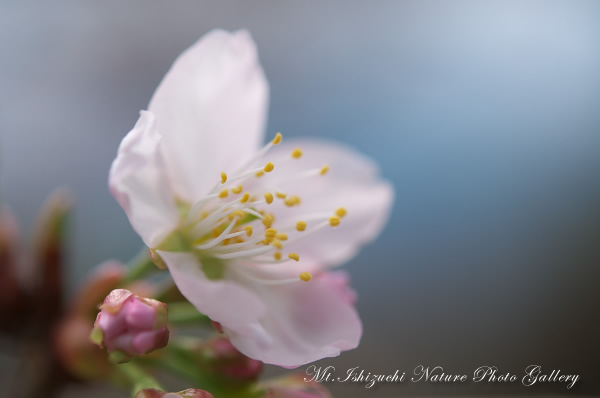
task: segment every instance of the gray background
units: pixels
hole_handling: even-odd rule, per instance
[[[519,374],[531,363],[582,375],[583,380],[571,394],[600,392],[598,380],[600,277],[600,2],[588,1],[294,1],[31,1],[1,0],[0,5],[0,198],[14,208],[24,225],[30,225],[43,200],[56,186],[67,186],[78,200],[72,227],[74,243],[68,286],[70,293],[90,268],[109,257],[128,260],[142,245],[107,189],[107,172],[121,138],[131,128],[175,56],[211,28],[248,28],[254,37],[272,90],[268,134],[280,131],[289,136],[321,136],[341,140],[376,158],[398,192],[393,214],[383,236],[347,265],[360,296],[359,309],[366,329],[359,349],[319,363],[335,365],[339,372],[356,365],[373,372],[411,371],[416,365],[442,365],[451,373],[471,372],[480,365],[497,365],[501,371]],[[561,384],[527,389],[518,383],[506,386],[490,384],[440,385],[407,383],[370,390],[349,384],[330,386],[338,397],[499,393],[540,394],[568,392]]]

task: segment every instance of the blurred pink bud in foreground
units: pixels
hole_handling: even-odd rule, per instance
[[[0,330],[10,329],[22,322],[15,322],[15,318],[22,317],[26,303],[26,295],[18,280],[16,271],[18,266],[18,227],[17,222],[12,212],[7,206],[0,204],[0,313]]]
[[[156,300],[138,297],[126,289],[114,289],[105,299],[100,312],[97,317],[90,338],[92,342],[106,348],[116,362],[124,362],[131,357],[143,355],[167,345],[169,332],[166,326],[168,311],[167,305]]]
[[[212,394],[204,390],[194,389],[189,389],[182,391],[174,393],[168,393],[155,389],[145,389],[139,391],[135,396],[135,398],[215,398]]]
[[[322,384],[314,381],[305,381],[306,375],[298,373],[291,373],[293,374],[265,382],[263,386],[266,391],[263,398],[332,398],[331,394],[328,391]]]
[[[257,380],[261,373],[263,368],[263,363],[259,361],[246,357],[235,348],[228,338],[224,337],[216,337],[204,343],[201,352],[208,371],[216,373],[225,378],[240,382],[249,382]]]
[[[89,337],[92,330],[91,320],[97,314],[98,306],[110,291],[114,289],[122,281],[126,270],[124,265],[116,261],[108,261],[98,266],[80,287],[74,298],[70,302],[70,307],[55,329],[54,342],[59,361],[72,377],[83,380],[90,380],[107,378],[112,368],[105,353],[97,346],[91,343]]]

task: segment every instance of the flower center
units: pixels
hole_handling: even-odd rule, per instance
[[[343,208],[321,213],[300,213],[294,209],[303,203],[299,195],[290,195],[275,185],[270,186],[269,182],[277,164],[296,161],[304,155],[300,148],[294,149],[288,157],[265,162],[264,157],[273,146],[279,144],[283,138],[278,132],[274,139],[257,152],[250,160],[230,177],[225,172],[221,173],[220,180],[210,192],[191,206],[185,213],[180,231],[191,246],[201,256],[221,260],[232,260],[236,263],[245,265],[281,263],[300,260],[300,254],[286,250],[291,244],[324,228],[338,226],[347,211]],[[326,165],[320,167],[307,169],[293,175],[278,176],[277,180],[286,185],[307,178],[317,178],[326,174],[330,168]],[[308,281],[313,277],[309,272],[302,272],[297,278],[282,280],[260,279],[262,283],[277,284],[300,280]]]

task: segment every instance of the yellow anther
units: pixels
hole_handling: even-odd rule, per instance
[[[300,198],[300,197],[293,195],[295,196],[291,196],[286,199],[285,199],[284,203],[285,205],[290,207],[295,205],[299,205],[301,201]]]
[[[312,278],[312,277],[311,273],[307,272],[303,272],[299,274],[299,277],[302,281],[307,282],[311,280]]]
[[[258,244],[269,245],[271,242],[271,240],[269,239],[265,239],[263,240],[256,244]]]
[[[345,208],[341,207],[342,208],[338,208],[335,213],[338,217],[342,218],[347,214],[347,210]]]
[[[271,204],[273,201],[273,196],[270,192],[266,192],[265,194],[264,192],[264,197],[267,204]]]
[[[227,180],[227,174],[225,172],[221,172],[221,184],[224,184]]]
[[[337,216],[333,216],[329,218],[329,223],[332,227],[336,227],[337,226],[340,224],[340,218]]]
[[[281,260],[282,255],[281,252],[275,252],[274,255],[275,260]]]
[[[240,219],[244,217],[246,213],[241,210],[235,210],[235,211],[231,213],[228,215],[228,219],[231,221],[236,217],[240,218]]]
[[[244,231],[245,231],[247,236],[250,237],[252,235],[253,231],[253,227],[249,225],[247,225],[244,227]]]
[[[299,261],[299,259],[300,259],[298,254],[296,253],[290,253],[289,255],[288,253],[288,258],[289,258],[295,261]]]
[[[327,164],[323,166],[320,171],[320,175],[324,175],[329,171],[329,167]]]
[[[268,173],[271,172],[274,168],[274,164],[272,162],[268,162],[264,167],[263,171]]]
[[[286,241],[288,238],[287,234],[283,233],[277,233],[276,236],[277,239],[281,241]]]
[[[271,238],[270,239],[275,238],[277,231],[273,228],[269,228],[265,231],[265,235],[263,235],[267,238]]]
[[[236,240],[236,243],[244,243],[245,241],[242,236],[238,236]]]
[[[202,212],[201,218],[204,219],[208,217],[209,213],[205,211],[206,212]]]
[[[285,199],[287,195],[284,193],[277,191],[275,194],[277,198],[284,199]]]
[[[212,233],[212,237],[216,238],[217,237],[221,234],[221,230],[218,226],[217,228],[213,229]]]
[[[278,131],[272,141],[272,144],[275,145],[279,144],[281,142],[282,138],[282,134],[279,132]]]
[[[301,149],[300,148],[296,148],[292,151],[291,155],[293,158],[297,158],[296,159],[301,157],[303,153]]]
[[[255,202],[257,200],[256,196],[250,196],[250,200],[251,202]],[[260,214],[260,211],[259,212]]]
[[[283,247],[282,243],[279,240],[275,239],[270,243],[273,243],[271,244],[277,248],[277,249],[281,250]]]
[[[303,221],[298,221],[296,224],[296,229],[299,231],[305,231],[306,227],[307,227],[307,223]]]
[[[226,239],[221,243],[224,245],[229,245],[230,243],[230,239],[228,239],[230,238]]]
[[[218,196],[220,197],[218,198],[225,198],[227,197],[229,192],[227,191],[229,190],[225,189],[221,191]]]
[[[246,203],[249,199],[250,198],[250,194],[247,192],[246,191],[240,200],[241,203]]]
[[[262,170],[259,171],[255,173],[256,177],[262,177],[264,175],[264,171]]]
[[[238,185],[237,187],[231,188],[231,192],[235,194],[239,194],[241,193],[243,189],[242,185]]]
[[[274,221],[274,217],[271,215],[267,215],[263,218],[262,222],[265,227],[270,228],[272,225]]]

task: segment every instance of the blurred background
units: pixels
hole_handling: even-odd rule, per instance
[[[107,188],[107,173],[121,139],[131,128],[174,58],[208,30],[247,28],[254,37],[272,91],[267,135],[281,131],[287,136],[318,136],[344,141],[376,159],[398,193],[393,214],[382,236],[349,264],[365,329],[361,347],[318,364],[335,366],[341,372],[356,365],[374,373],[411,372],[417,365],[442,366],[449,373],[470,373],[481,365],[497,365],[501,371],[521,375],[530,363],[581,375],[581,381],[570,391],[561,382],[528,388],[519,384],[417,384],[381,385],[376,390],[349,383],[328,386],[339,397],[393,397],[406,395],[495,394],[600,394],[598,359],[600,355],[600,5],[597,1],[298,1],[292,2],[258,1],[33,1],[0,0],[0,201],[10,204],[24,226],[30,227],[46,196],[59,185],[71,189],[77,205],[70,224],[73,239],[66,293],[71,294],[89,270],[107,258],[130,259],[142,245]],[[0,384],[6,383],[15,371],[13,359],[0,355]]]

